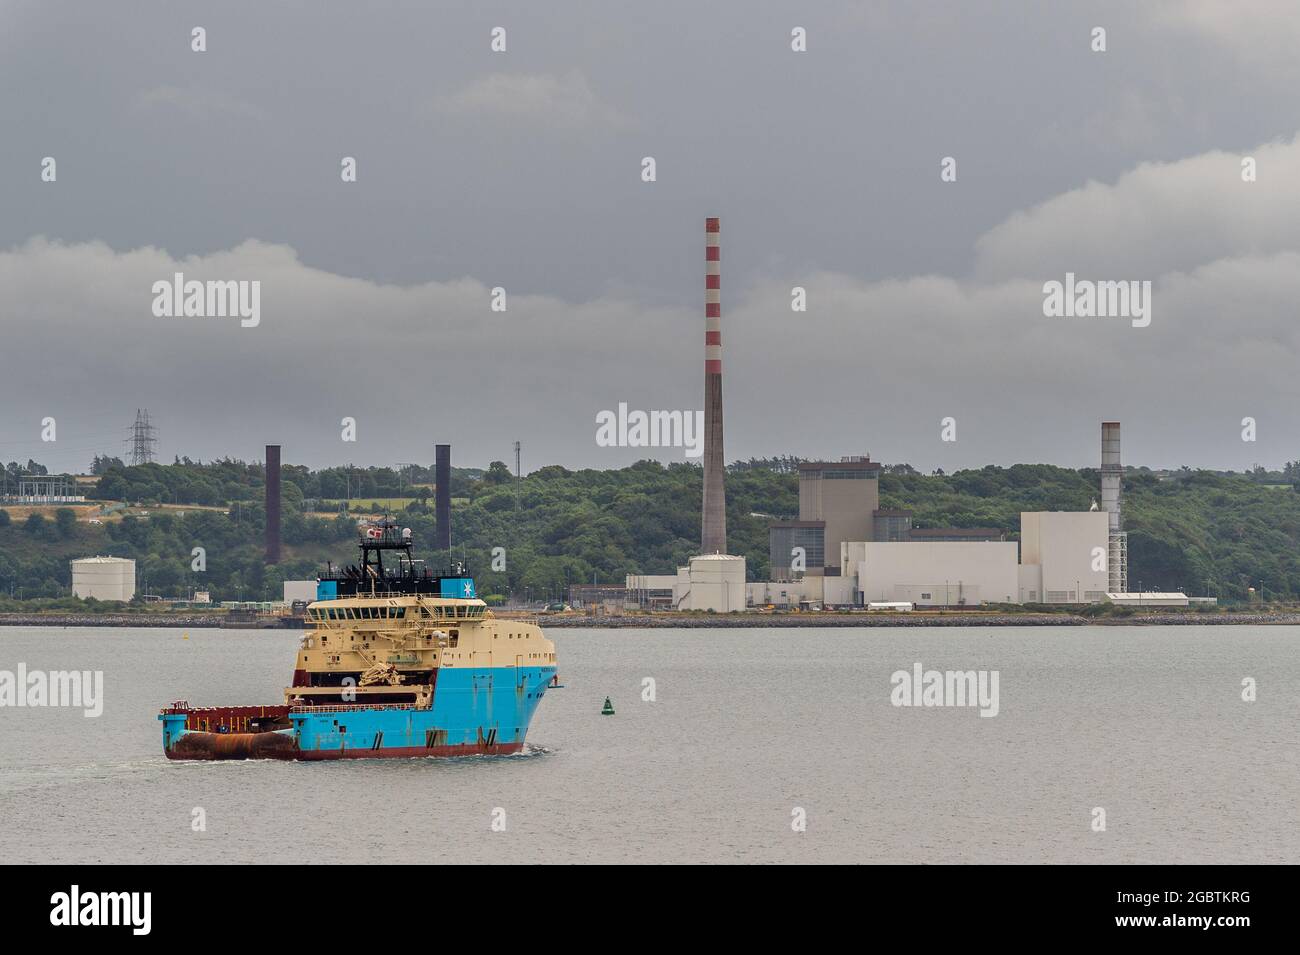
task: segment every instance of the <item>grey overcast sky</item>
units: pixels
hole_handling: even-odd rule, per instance
[[[1300,458],[1300,3],[1290,0],[1151,2],[816,2],[109,3],[0,0],[0,457],[83,471],[95,452],[119,453],[136,407],[149,408],[159,428],[160,456],[261,458],[264,443],[282,443],[287,463],[431,462],[433,443],[452,442],[455,464],[483,466],[523,441],[525,466],[615,467],[645,456],[681,461],[681,451],[597,447],[595,417],[600,410],[702,408],[703,218],[721,216],[727,460],[784,453],[836,457],[857,452],[930,470],[1023,462],[1095,465],[1101,419],[1123,420],[1127,464],[1245,468]],[[1154,286],[1150,327],[1134,328],[1126,318],[1045,318],[1042,285],[1070,273],[1092,280],[1149,280]],[[152,284],[179,271],[188,279],[261,281],[261,320],[154,317]],[[808,311],[791,312],[791,287],[807,288]],[[507,311],[489,310],[492,287],[507,289]],[[357,182],[342,182],[342,157],[357,158]],[[342,417],[357,419],[357,442],[341,441]],[[956,158],[957,181],[941,182],[940,161]],[[956,418],[956,442],[940,441],[942,418]],[[55,417],[57,441],[41,442],[42,418]],[[641,181],[644,156],[657,160],[657,182]],[[193,27],[206,29],[207,52],[191,51]],[[793,28],[807,30],[807,52],[791,50]],[[496,26],[506,29],[507,52],[489,49]],[[1257,442],[1242,441],[1244,417],[1257,420]],[[1256,159],[1257,181],[1243,182],[1242,158]],[[41,181],[44,157],[56,159],[56,181]],[[1106,52],[1091,50],[1096,26],[1106,28]]]

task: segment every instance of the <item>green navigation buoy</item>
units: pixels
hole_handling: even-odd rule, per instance
[[[609,697],[606,697],[601,713],[603,715],[615,715],[615,710]]]

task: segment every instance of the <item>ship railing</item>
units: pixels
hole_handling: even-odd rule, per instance
[[[494,612],[492,616],[497,620],[529,624],[541,627],[541,615],[535,613],[529,614],[510,611]]]
[[[416,597],[451,600],[471,600],[482,599],[477,597],[452,597],[429,591],[395,590],[381,590],[377,589],[373,591],[366,589],[350,594],[341,594],[327,600],[315,601],[322,603],[327,603],[337,600],[386,598]]]
[[[373,591],[366,589],[358,589],[357,593],[342,595],[332,599],[357,599],[380,598],[392,598],[412,596],[427,596],[430,594],[421,594],[413,591],[389,590],[385,590],[377,589]]]
[[[317,713],[353,713],[360,709],[411,710],[423,709],[419,705],[412,703],[399,703],[371,704],[358,702],[353,704],[291,705],[289,709],[291,714]]]

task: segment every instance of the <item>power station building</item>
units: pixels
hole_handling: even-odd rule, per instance
[[[879,508],[881,466],[866,455],[845,457],[838,461],[800,463],[798,519],[773,521],[769,529],[769,582],[746,583],[745,558],[727,554],[725,479],[723,440],[720,219],[705,219],[704,459],[700,554],[672,575],[628,575],[625,598],[644,607],[668,605],[673,609],[731,612],[762,605],[861,606],[874,603],[925,606],[975,606],[986,603],[1093,603],[1127,591],[1127,543],[1121,516],[1120,424],[1106,421],[1102,426],[1101,509],[1084,512],[1022,512],[1020,541],[1008,541],[1000,528],[915,528],[911,510]]]
[[[847,582],[851,581],[852,603],[859,605],[874,602],[909,602],[917,606],[974,606],[988,602],[1018,603],[1017,545],[1012,542],[956,541],[908,541],[904,542],[852,542],[844,545]]]
[[[939,528],[933,537],[915,537],[905,540],[841,541],[837,572],[748,585],[750,606],[779,605],[861,606],[871,603],[910,603],[920,607],[959,607],[995,603],[1071,603],[1100,602],[1106,598],[1109,521],[1105,511],[1083,512],[1022,512],[1020,542],[1000,539],[1006,535],[997,530]]]
[[[914,528],[911,509],[879,509],[879,477],[882,466],[864,455],[844,457],[838,462],[804,462],[799,465],[799,519],[772,522],[769,527],[769,565],[772,581],[789,582],[805,577],[835,577],[857,572],[840,556],[843,545],[852,542],[955,542],[1004,541],[1005,533],[995,528]]]
[[[1103,601],[1108,591],[1109,515],[1102,511],[1078,512],[1026,512],[1021,514],[1020,562],[1018,591],[1020,603],[1094,603]]]
[[[1120,518],[1122,470],[1119,457],[1119,423],[1106,421],[1103,427],[1102,508],[1076,512],[1022,512],[1018,543],[998,528],[916,528],[910,510],[878,508],[879,465],[864,457],[846,458],[837,463],[805,463],[800,466],[800,519],[772,522],[769,533],[771,582],[747,585],[750,606],[861,606],[873,603],[910,603],[916,606],[974,606],[987,603],[1095,604],[1125,590],[1127,581],[1127,543]]]
[[[769,556],[771,577],[777,580],[789,580],[800,574],[818,576],[839,574],[840,545],[845,541],[873,539],[873,515],[878,512],[880,464],[870,461],[868,456],[844,457],[840,462],[804,462],[799,465],[799,519],[795,521],[777,521],[769,529]]]

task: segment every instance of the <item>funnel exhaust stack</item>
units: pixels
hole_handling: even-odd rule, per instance
[[[449,554],[451,547],[450,522],[450,445],[436,445],[435,478],[436,486],[435,490],[436,548],[439,552]]]
[[[280,562],[281,546],[281,466],[280,461],[281,445],[266,445],[265,453],[265,562],[272,564]]]
[[[705,235],[705,316],[706,320],[703,491],[701,554],[727,553],[726,528],[725,477],[723,442],[723,422],[720,308],[720,218],[706,218]]]
[[[1122,510],[1122,489],[1123,467],[1121,463],[1121,426],[1119,422],[1102,422],[1101,507],[1108,515],[1108,568],[1110,592],[1123,593],[1128,591],[1127,558],[1127,534],[1123,531]]]

